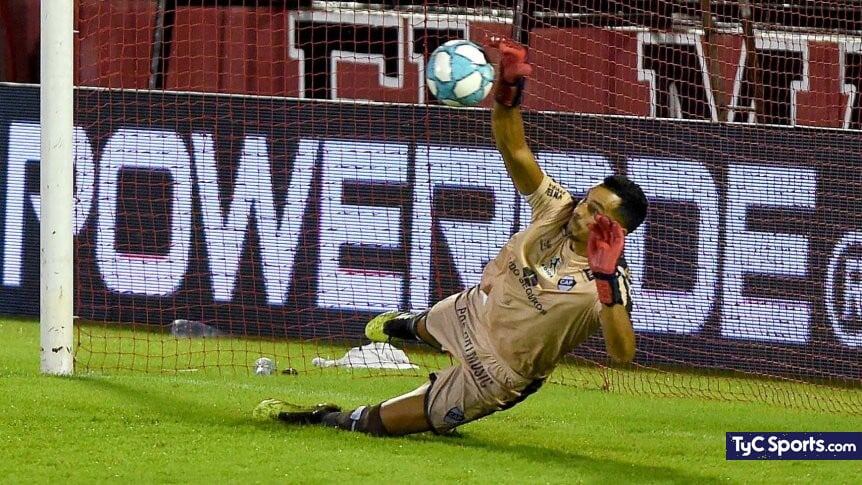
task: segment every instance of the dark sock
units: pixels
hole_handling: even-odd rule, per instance
[[[390,337],[410,341],[422,342],[417,333],[416,327],[419,319],[424,317],[425,314],[414,315],[405,313],[385,323],[384,328],[384,333]]]
[[[322,422],[324,426],[334,427],[345,430],[360,432],[376,436],[385,436],[389,435],[383,424],[380,414],[380,404],[373,406],[361,406],[352,411],[344,412],[334,412],[324,415]]]

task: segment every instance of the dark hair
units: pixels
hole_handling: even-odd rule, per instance
[[[620,218],[626,230],[630,233],[636,230],[646,218],[648,206],[648,201],[640,186],[625,176],[621,175],[607,176],[603,181],[603,185],[621,198],[621,204],[616,210],[617,214]]]

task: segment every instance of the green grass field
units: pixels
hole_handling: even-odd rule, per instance
[[[334,401],[345,406],[373,403],[419,386],[421,377],[360,377],[347,372],[319,372],[300,375],[260,377],[243,372],[128,372],[85,374],[70,378],[39,376],[39,331],[35,322],[0,319],[0,483],[131,481],[135,483],[164,482],[331,483],[450,482],[511,483],[714,483],[783,483],[859,483],[862,467],[859,462],[794,461],[725,462],[725,431],[862,431],[862,416],[803,411],[767,405],[651,396],[549,385],[516,408],[462,427],[458,436],[419,435],[403,438],[377,438],[320,428],[300,428],[252,421],[251,410],[263,397],[281,397],[296,402]],[[107,339],[104,348],[119,344],[119,339]],[[739,380],[729,385],[753,386]],[[148,352],[164,348],[153,344]],[[235,355],[224,351],[223,359]]]

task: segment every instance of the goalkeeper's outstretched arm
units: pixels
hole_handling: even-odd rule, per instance
[[[532,68],[526,61],[527,48],[517,43],[497,37],[490,39],[490,46],[498,49],[501,55],[494,92],[495,104],[492,114],[492,129],[496,144],[504,160],[506,168],[518,191],[525,195],[533,193],[539,186],[544,176],[526,142],[522,118],[519,108],[525,77],[531,74]]]
[[[502,156],[508,173],[518,191],[525,195],[533,193],[539,187],[544,175],[533,154],[527,145],[524,133],[522,116],[518,107],[510,107],[504,106],[496,102],[492,114],[492,129],[496,145]]]
[[[627,283],[620,281],[627,277],[621,274],[617,267],[623,252],[626,232],[618,222],[603,214],[597,214],[589,227],[587,250],[588,261],[595,280],[598,299],[602,304],[599,317],[608,353],[618,363],[629,363],[635,357],[635,336],[629,313],[630,307],[630,297]]]

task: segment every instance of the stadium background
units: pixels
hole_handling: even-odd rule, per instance
[[[77,1],[76,115],[78,159],[76,312],[83,320],[166,327],[174,318],[197,318],[241,337],[299,336],[327,342],[356,341],[366,318],[393,305],[418,309],[473,282],[497,245],[520,226],[525,216],[492,149],[487,111],[436,108],[421,84],[424,59],[441,42],[462,36],[481,42],[489,35],[510,33],[511,5],[505,2],[450,2],[363,4],[331,2],[107,2]],[[862,379],[862,292],[858,211],[862,70],[859,10],[840,2],[760,2],[746,21],[739,2],[716,2],[712,17],[702,15],[699,2],[527,2],[522,20],[536,70],[525,101],[530,142],[546,168],[576,191],[608,171],[639,173],[654,202],[648,225],[629,249],[639,278],[635,322],[639,335],[638,364],[696,367],[854,386]],[[36,315],[38,307],[37,89],[11,85],[3,87],[0,140],[3,147],[3,314]],[[21,82],[37,81],[38,2],[5,2],[4,79]],[[225,243],[215,259],[205,216],[204,193],[226,214],[240,206],[238,225],[217,227]],[[595,338],[578,353],[583,360],[605,364],[602,342]],[[293,186],[307,195],[291,206]],[[237,188],[243,187],[246,205],[237,204]],[[388,162],[378,171],[371,161]]]
[[[537,71],[527,89],[527,137],[543,165],[576,193],[608,171],[623,172],[641,181],[654,203],[649,222],[627,245],[636,276],[638,356],[634,366],[610,366],[599,340],[592,340],[556,370],[549,385],[516,407],[462,427],[455,438],[419,435],[393,439],[252,420],[251,411],[262,398],[277,397],[300,403],[334,401],[346,407],[375,403],[415,388],[450,360],[415,347],[405,349],[421,368],[410,372],[314,369],[313,357],[336,358],[356,344],[363,320],[383,304],[417,309],[470,282],[495,248],[530,215],[511,188],[491,140],[487,110],[444,110],[419,87],[420,61],[447,37],[511,31],[514,1],[381,1],[377,4],[238,0],[76,1],[76,295],[75,377],[40,376],[36,234],[39,221],[38,0],[0,0],[0,381],[0,475],[4,483],[129,481],[142,482],[380,483],[396,480],[421,483],[857,483],[858,465],[838,460],[728,461],[727,431],[849,431],[862,429],[860,358],[862,275],[859,206],[860,7],[858,1],[798,0],[747,2],[736,0],[523,0],[521,22]],[[214,339],[174,338],[167,329],[172,318],[199,318],[232,334]],[[254,361],[264,355],[299,374],[255,376]]]

